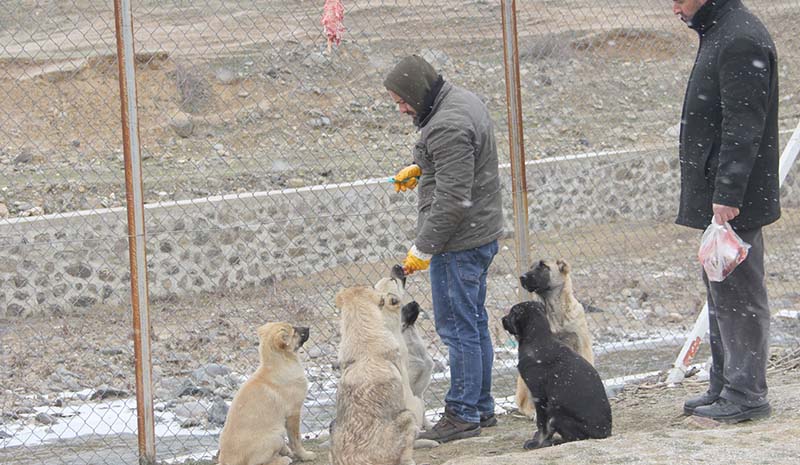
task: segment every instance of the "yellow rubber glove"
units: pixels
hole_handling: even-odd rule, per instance
[[[433,255],[419,251],[414,244],[408,252],[407,256],[403,262],[403,269],[406,275],[409,275],[417,271],[422,271],[428,269],[432,256]]]
[[[410,190],[415,188],[418,182],[417,179],[421,174],[421,169],[417,164],[412,164],[399,171],[394,177],[395,182],[394,185],[396,192]]]

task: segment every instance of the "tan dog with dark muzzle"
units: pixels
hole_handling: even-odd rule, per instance
[[[300,437],[300,416],[302,405],[307,393],[308,383],[297,352],[310,335],[307,327],[294,327],[287,323],[268,323],[258,328],[260,361],[258,369],[242,386],[234,398],[221,434],[218,461],[220,465],[287,465],[291,463],[290,454],[302,461],[315,460],[315,454],[304,449]],[[288,436],[289,444],[288,450],[283,435]]]
[[[563,343],[593,365],[594,361],[591,334],[589,330],[583,306],[574,296],[569,264],[563,260],[552,261],[541,260],[519,278],[523,287],[530,292],[536,293],[543,301],[547,318],[552,332],[555,339]],[[530,418],[535,414],[535,408],[528,389],[523,380],[519,376],[517,380],[516,401],[519,411]]]

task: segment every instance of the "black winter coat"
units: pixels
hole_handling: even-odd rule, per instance
[[[677,223],[698,229],[705,229],[712,220],[712,203],[740,208],[740,214],[730,222],[735,230],[750,230],[772,223],[780,217],[779,183],[778,94],[778,72],[776,48],[766,28],[739,0],[709,0],[693,17],[690,25],[700,36],[699,49],[688,84],[682,113],[680,139],[681,193]]]

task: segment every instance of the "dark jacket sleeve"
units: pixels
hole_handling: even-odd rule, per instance
[[[715,183],[713,203],[740,208],[743,203],[752,169],[759,152],[759,146],[764,129],[769,101],[770,79],[772,63],[770,59],[768,48],[758,44],[754,38],[742,37],[734,40],[721,51],[719,66],[722,113],[721,143],[719,162]]]
[[[440,125],[432,128],[427,140],[429,144],[427,148],[435,166],[435,189],[430,210],[418,232],[415,243],[418,249],[426,253],[436,254],[440,252],[454,235],[471,204],[475,160],[473,138],[470,129],[456,125]]]

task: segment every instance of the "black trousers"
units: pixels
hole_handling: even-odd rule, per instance
[[[766,367],[769,355],[769,339],[770,313],[765,282],[763,238],[761,228],[749,231],[736,231],[741,238],[752,246],[746,259],[723,282],[710,282],[703,271],[703,277],[707,290],[710,330],[710,341],[712,356],[712,366],[710,376],[710,391],[732,402],[753,407],[767,404]]]

